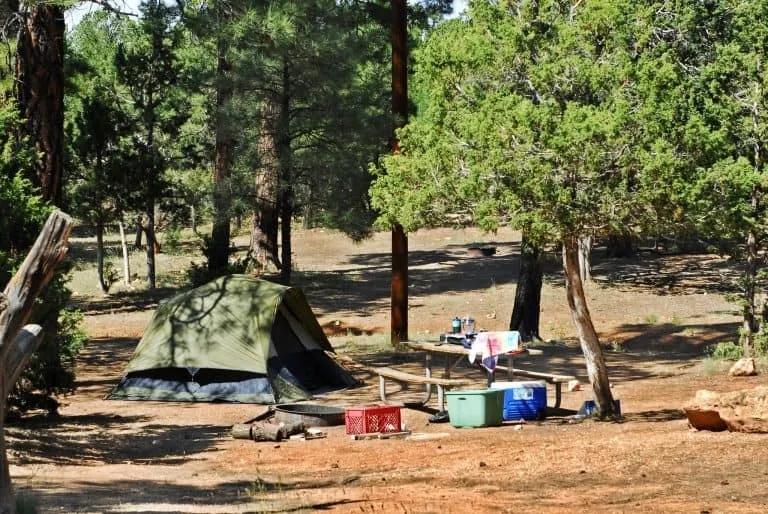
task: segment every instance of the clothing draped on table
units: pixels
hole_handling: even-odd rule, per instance
[[[493,373],[497,365],[499,355],[515,353],[522,351],[519,332],[515,331],[499,331],[497,332],[481,332],[476,335],[469,352],[468,358],[470,363],[475,362],[476,355],[480,355],[482,366]]]

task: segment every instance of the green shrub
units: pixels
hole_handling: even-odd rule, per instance
[[[722,342],[715,345],[710,351],[711,358],[718,360],[737,360],[741,358],[743,354],[743,351],[742,347],[732,342]]]
[[[50,395],[74,391],[74,360],[85,340],[85,333],[77,327],[81,318],[77,313],[65,310],[72,292],[66,287],[68,267],[65,263],[60,267],[46,289],[38,300],[30,316],[29,323],[37,323],[43,327],[42,341],[39,349],[34,354],[8,398],[9,414],[41,407],[54,412],[58,404]],[[2,290],[18,268],[37,237],[52,208],[42,200],[38,189],[25,177],[34,175],[34,150],[25,140],[17,141],[14,135],[19,123],[18,114],[14,102],[6,102],[0,96],[0,290]]]
[[[763,327],[759,333],[755,335],[754,341],[755,349],[755,357],[768,357],[768,331],[767,333]],[[765,326],[765,319],[763,322]]]

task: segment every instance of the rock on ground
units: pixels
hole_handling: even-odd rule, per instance
[[[753,389],[738,391],[721,395],[711,391],[701,390],[697,392],[694,399],[682,407],[688,418],[690,424],[697,429],[717,431],[727,430],[735,432],[760,433],[768,433],[768,386],[759,386]]]
[[[755,360],[754,358],[743,358],[739,360],[730,368],[729,373],[732,376],[752,376],[757,375]]]
[[[720,416],[717,407],[720,396],[718,393],[706,390],[699,390],[696,394],[695,398],[683,406],[683,410],[687,416],[690,425],[699,430],[722,431],[726,430],[727,426]]]

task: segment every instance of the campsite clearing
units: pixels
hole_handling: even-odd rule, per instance
[[[699,388],[726,392],[766,383],[765,362],[758,377],[732,378],[710,361],[702,362],[706,345],[733,337],[739,322],[735,306],[724,301],[718,274],[730,271],[726,262],[714,256],[645,256],[634,261],[595,259],[595,283],[588,288],[590,306],[607,353],[615,397],[622,399],[623,423],[565,423],[559,419],[486,429],[455,429],[447,424],[428,424],[429,412],[402,410],[407,429],[422,438],[351,441],[342,427],[324,429],[325,439],[274,443],[232,439],[229,428],[260,413],[261,405],[119,401],[102,400],[120,378],[155,307],[154,298],[136,291],[105,298],[92,296],[85,286],[88,268],[77,272],[75,279],[92,341],[80,359],[77,394],[62,399],[61,418],[36,416],[8,428],[14,486],[38,499],[43,513],[156,513],[315,512],[705,512],[765,512],[768,508],[768,447],[765,436],[691,431],[680,408]],[[366,385],[321,399],[331,405],[360,405],[378,402],[378,379],[371,369],[389,365],[416,373],[424,372],[419,353],[391,351],[381,334],[388,326],[388,234],[380,234],[359,246],[330,231],[300,231],[296,236],[297,281],[340,354],[362,364],[347,368]],[[487,237],[475,231],[430,230],[411,235],[411,338],[436,339],[454,316],[475,315],[479,328],[504,329],[509,318],[517,269],[518,234],[506,230]],[[583,360],[574,339],[558,267],[551,264],[542,295],[542,337],[556,340],[541,346],[544,355],[515,358],[515,367],[584,378]],[[489,242],[499,249],[493,257],[470,257],[466,247]],[[590,392],[563,392],[563,407],[577,408]],[[451,376],[472,378],[482,388],[484,377],[479,370],[459,367]],[[75,254],[86,260],[88,240],[76,240]],[[189,257],[161,256],[167,265],[189,263]],[[417,400],[423,391],[417,387],[407,393]]]

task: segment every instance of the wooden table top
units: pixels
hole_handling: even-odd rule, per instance
[[[444,342],[407,341],[401,343],[410,349],[439,353],[462,355],[469,355],[470,350],[459,344]],[[543,351],[539,349],[523,349],[519,354],[542,355]]]
[[[460,344],[444,342],[405,341],[402,344],[411,349],[431,352],[464,355],[469,355],[469,349],[464,347]]]

